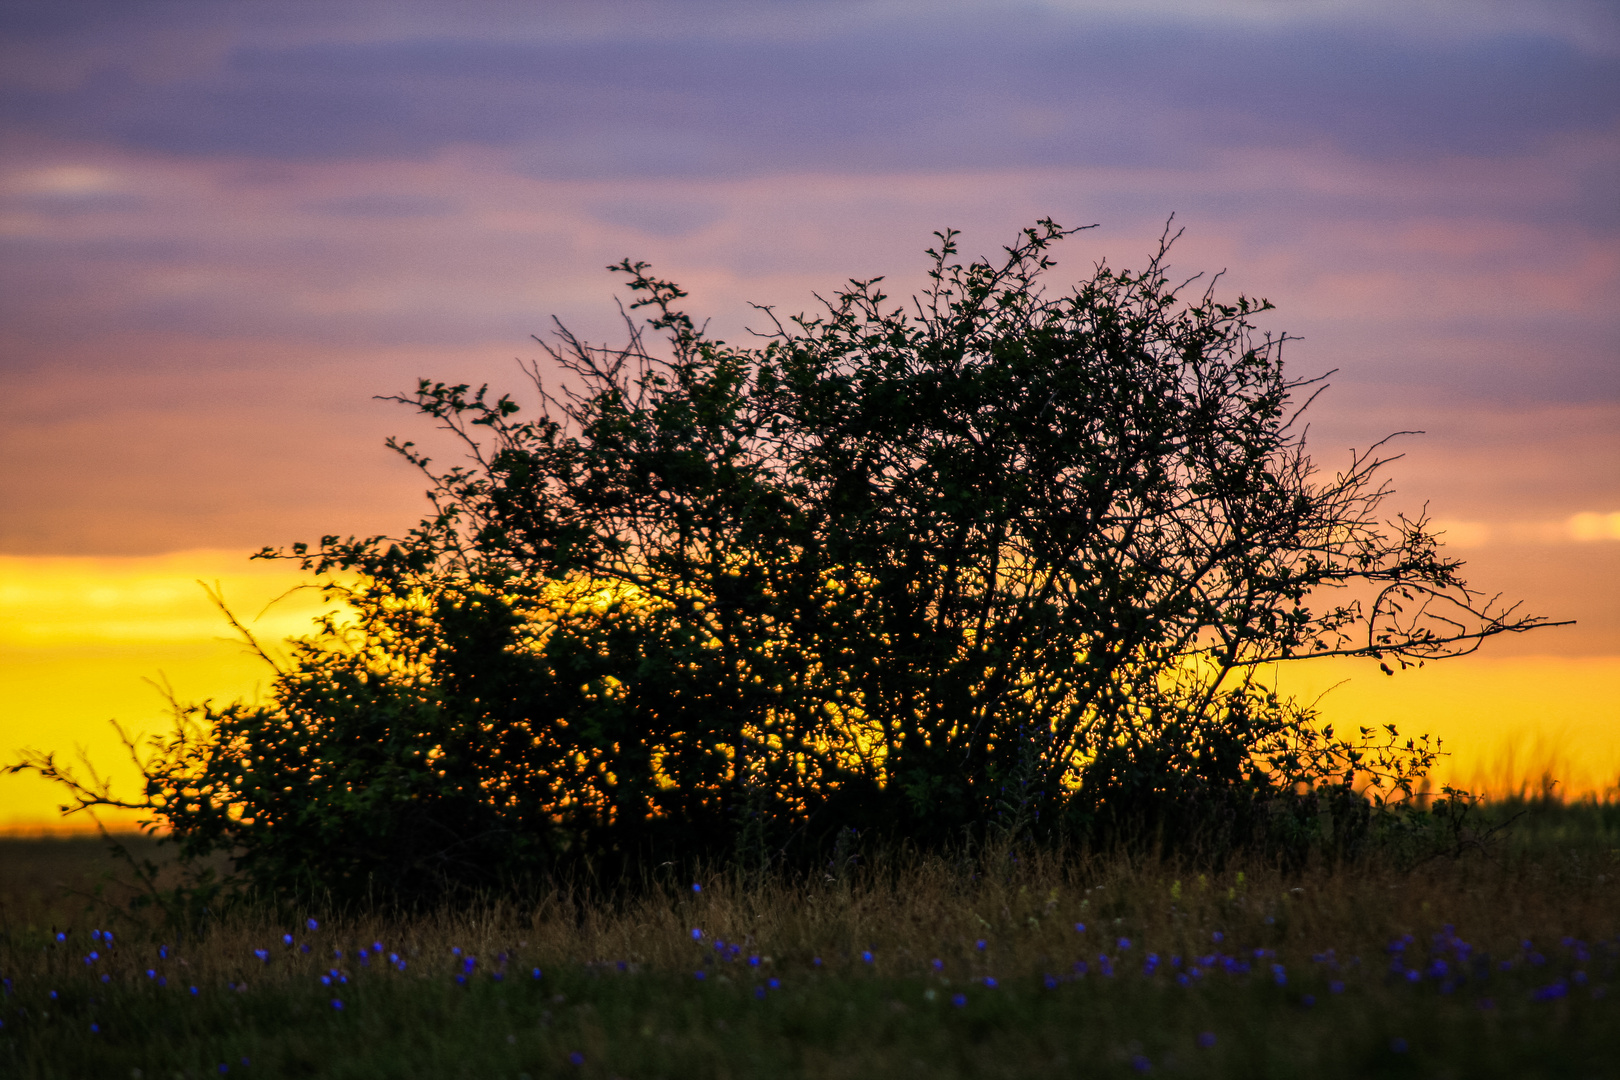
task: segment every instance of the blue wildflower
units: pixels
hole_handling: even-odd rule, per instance
[[[532,968],[532,979],[539,980],[542,978],[542,969],[538,967]]]
[[[862,952],[862,958],[865,963],[870,964],[874,963],[874,957],[870,949]]]
[[[334,998],[331,1002],[332,1008],[337,1011],[342,1011],[344,1008],[343,1000]]]
[[[1086,929],[1085,924],[1080,922],[1074,923],[1074,928],[1077,933],[1084,933]]]
[[[700,883],[694,882],[691,887],[693,893],[699,893],[702,891],[702,887]]]
[[[573,1066],[582,1066],[584,1063],[584,1055],[578,1051],[570,1052],[568,1060]]]
[[[938,958],[934,958],[931,963],[931,965],[935,971],[942,971],[944,966],[942,959]]]
[[[952,999],[952,1004],[958,1008],[964,1008],[967,1004],[967,999],[965,995],[961,993],[956,993]]]
[[[691,936],[693,940],[700,940],[703,935],[703,931],[699,928],[694,927],[691,931]]]
[[[766,996],[766,991],[764,986],[755,986],[754,995],[757,999],[763,1000]]]
[[[695,972],[695,978],[700,981],[707,979],[706,978],[706,972],[700,969]]]
[[[1140,1054],[1134,1056],[1131,1063],[1133,1070],[1139,1073],[1146,1073],[1152,1070],[1151,1060]]]
[[[987,942],[983,939],[978,939],[976,942],[976,949],[983,952],[987,947]]]
[[[319,926],[318,922],[313,917],[306,920],[306,926],[307,930],[312,931],[318,930]]]
[[[1196,1037],[1196,1045],[1202,1049],[1212,1049],[1216,1044],[1216,1037],[1214,1033],[1210,1031],[1205,1031],[1200,1033]]]

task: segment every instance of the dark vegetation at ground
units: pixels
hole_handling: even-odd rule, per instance
[[[1620,1051],[1620,804],[1506,801],[1484,808],[1484,829],[1512,821],[1485,843],[1400,865],[1392,856],[1288,868],[1239,857],[1217,872],[1161,855],[1026,850],[961,859],[852,851],[849,863],[803,879],[676,871],[623,892],[580,881],[548,892],[411,912],[352,903],[333,908],[244,901],[189,929],[126,903],[140,888],[96,840],[0,842],[1,1075],[23,1078],[86,1077],[239,1077],[856,1076],[1607,1077]]]

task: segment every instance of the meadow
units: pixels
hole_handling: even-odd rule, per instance
[[[1491,823],[1513,822],[1483,844],[1415,859],[1376,854],[1352,864],[1284,868],[1239,858],[1204,868],[1136,851],[1060,854],[1033,849],[958,859],[873,852],[815,875],[752,880],[665,868],[668,878],[606,891],[581,881],[551,893],[415,912],[242,904],[185,933],[152,908],[132,912],[129,880],[98,840],[1,840],[0,1074],[9,1077],[253,1077],[1112,1076],[1614,1076],[1620,1040],[1620,804],[1519,798],[1489,805]]]

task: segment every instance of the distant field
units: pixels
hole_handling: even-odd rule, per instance
[[[845,878],[752,887],[690,874],[617,904],[579,892],[409,917],[372,913],[238,911],[197,937],[124,912],[129,891],[95,841],[0,841],[1,1075],[8,1077],[250,1077],[1125,1076],[1340,1077],[1613,1076],[1620,1057],[1620,806],[1542,804],[1490,849],[1405,870],[1381,863],[1287,874],[1257,863],[1200,871],[1152,857],[998,859],[973,869],[936,860],[871,865]]]

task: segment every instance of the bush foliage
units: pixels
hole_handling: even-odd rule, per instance
[[[1321,384],[1284,375],[1283,342],[1251,322],[1271,304],[1171,283],[1167,236],[1141,273],[1099,267],[1071,290],[1046,293],[1052,246],[1070,232],[1043,220],[994,261],[960,259],[954,233],[938,233],[926,290],[905,306],[882,294],[880,280],[852,281],[816,314],[770,321],[758,346],[714,340],[678,305],[685,294],[638,262],[618,264],[632,297],[623,347],[593,346],[562,329],[544,346],[558,392],[530,369],[543,405],[529,417],[511,397],[425,379],[403,401],[459,438],[467,460],[441,467],[410,442],[391,444],[429,477],[433,512],[405,537],[336,538],[259,555],[300,560],[343,605],[278,668],[268,704],[190,705],[143,759],[146,806],[191,855],[226,849],[260,887],[413,894],[517,880],[580,861],[605,871],[707,858],[753,867],[821,852],[854,830],[931,848],[995,839],[1100,842],[1147,836],[1216,851],[1250,843],[1353,851],[1377,809],[1409,796],[1435,748],[1382,729],[1344,739],[1257,681],[1261,665],[1338,654],[1403,665],[1469,652],[1485,638],[1542,624],[1472,593],[1422,518],[1383,520],[1385,458],[1376,446],[1327,476],[1307,456],[1301,414]],[[76,783],[48,754],[23,764]],[[115,799],[79,784],[81,805]]]

